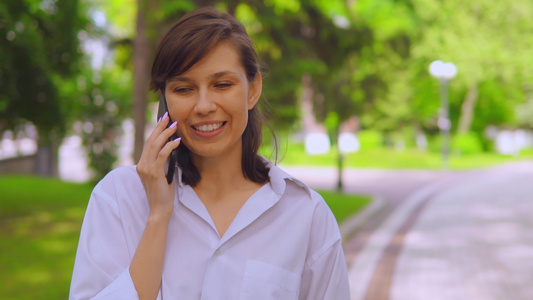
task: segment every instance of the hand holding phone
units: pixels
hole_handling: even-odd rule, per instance
[[[176,149],[180,144],[180,139],[175,137],[177,129],[177,122],[170,121],[169,114],[162,110],[163,116],[158,123],[148,138],[144,146],[143,151],[136,167],[137,173],[145,191],[150,209],[150,214],[153,214],[159,218],[163,217],[169,219],[172,214],[174,206],[175,190],[175,185],[171,184],[173,180],[177,158]]]

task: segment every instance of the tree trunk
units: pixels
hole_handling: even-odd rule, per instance
[[[53,137],[50,139],[45,139],[40,136],[38,139],[38,146],[35,161],[36,161],[35,168],[35,174],[39,176],[52,177],[58,177],[59,174],[58,169],[58,152],[61,141],[62,140],[55,137]]]
[[[232,15],[235,16],[236,9],[239,3],[239,1],[228,1],[227,6],[228,4],[227,12]]]
[[[336,145],[337,167],[337,175],[338,173],[337,182],[337,192],[342,192],[343,190],[343,180],[344,158],[344,154],[341,152],[340,147],[339,139],[340,135],[340,123],[337,123],[334,129],[330,131],[329,132],[332,139],[334,145]]]
[[[337,169],[338,175],[337,188],[337,192],[343,193],[343,182],[344,156],[340,151],[339,146],[337,141]]]
[[[469,89],[466,96],[461,109],[461,114],[458,127],[458,133],[466,133],[470,131],[470,130],[474,115],[474,111],[475,105],[477,101],[479,93],[477,84],[472,84]]]
[[[133,46],[134,84],[133,93],[134,101],[133,110],[135,134],[134,143],[134,151],[133,158],[135,164],[139,161],[145,141],[144,135],[146,122],[147,96],[147,90],[149,79],[149,68],[150,48],[146,30],[146,9],[148,5],[145,0],[137,0],[138,7],[137,20],[137,32]]]

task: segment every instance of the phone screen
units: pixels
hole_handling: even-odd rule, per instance
[[[174,176],[176,166],[177,158],[177,149],[174,149],[171,153],[168,160],[165,168],[166,170],[166,177],[168,184],[172,183]],[[165,97],[163,93],[161,93],[160,101],[158,110],[157,119],[158,121],[167,111],[168,113],[168,108]],[[168,118],[169,118],[167,128],[173,123],[169,113]],[[177,134],[175,134],[170,137],[169,141],[178,138]]]

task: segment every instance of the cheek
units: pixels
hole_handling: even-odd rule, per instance
[[[183,134],[185,127],[186,129],[185,123],[186,117],[181,110],[172,109],[172,107],[169,107],[170,115],[171,119],[172,117],[172,122],[177,121],[177,132],[178,136],[182,136],[182,132]]]
[[[187,115],[187,111],[189,108],[185,107],[187,106],[180,103],[176,103],[177,101],[170,102],[170,100],[167,105],[168,105],[169,112],[171,117],[173,121],[178,121],[178,124],[186,119]]]
[[[185,126],[178,121],[177,130],[177,134],[180,138],[181,137],[183,136],[183,132],[185,132]]]
[[[241,135],[245,130],[248,124],[248,111],[245,106],[244,108],[239,110],[238,125],[238,126],[242,132],[241,131]]]
[[[241,119],[247,116],[248,110],[248,103],[247,98],[246,96],[241,94],[234,98],[235,99],[240,99],[237,101],[232,101],[232,108],[231,108],[234,113],[240,115]]]
[[[248,112],[247,105],[245,104],[239,104],[234,106],[232,114],[235,122],[237,122],[241,125],[246,125],[246,124],[248,121]]]

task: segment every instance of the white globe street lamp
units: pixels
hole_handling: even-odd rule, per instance
[[[445,63],[439,60],[436,60],[430,64],[429,71],[432,76],[442,80],[450,80],[454,78],[457,74],[457,70],[456,66],[452,63]]]
[[[355,135],[354,133],[348,132],[344,132],[339,135],[338,140],[338,144],[339,150],[342,155],[358,152],[360,149],[360,145],[359,141]]]
[[[330,150],[330,140],[327,134],[323,133],[311,133],[306,135],[305,140],[305,149],[308,154],[313,155],[319,155],[328,153]]]
[[[449,81],[457,75],[457,68],[452,62],[446,63],[438,59],[430,64],[429,71],[432,76],[440,80],[440,106],[438,124],[441,131],[441,139],[442,161],[444,168],[448,168],[448,162],[450,143],[450,136],[451,122],[449,118],[448,89]]]

